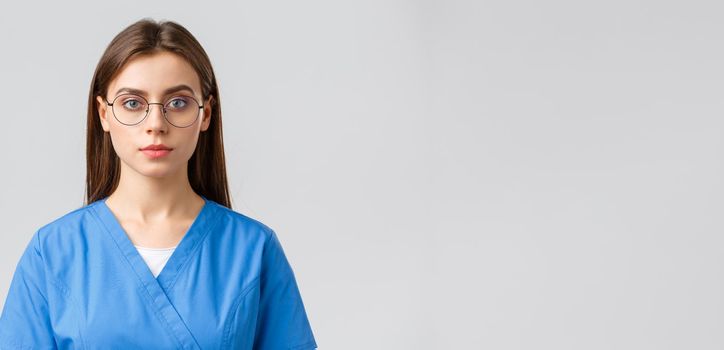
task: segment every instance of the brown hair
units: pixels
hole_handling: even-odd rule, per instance
[[[170,51],[186,59],[194,68],[200,79],[203,99],[211,98],[212,110],[210,124],[206,131],[200,133],[195,151],[188,162],[188,176],[191,187],[196,193],[231,209],[226,173],[222,134],[221,113],[217,82],[209,58],[200,44],[186,28],[172,21],[162,21],[158,22],[145,18],[132,24],[119,33],[110,43],[97,64],[91,84],[88,103],[87,126],[87,165],[85,197],[86,205],[108,196],[117,188],[120,177],[120,160],[113,148],[109,134],[104,131],[99,119],[96,96],[106,96],[109,85],[126,62],[137,55],[149,54],[161,51]]]

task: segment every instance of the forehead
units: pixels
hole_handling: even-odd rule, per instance
[[[140,55],[129,60],[121,69],[109,85],[108,90],[108,96],[115,96],[118,89],[125,88],[131,88],[145,91],[147,97],[160,97],[166,89],[183,84],[190,86],[194,91],[195,95],[200,96],[201,92],[200,85],[200,81],[198,75],[191,65],[182,57],[176,54],[166,51],[156,52],[156,53]]]

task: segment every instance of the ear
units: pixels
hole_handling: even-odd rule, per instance
[[[109,113],[109,106],[107,105],[105,100],[101,96],[97,96],[96,101],[97,99],[98,106],[97,106],[101,124],[105,132],[109,132],[110,130],[110,124],[108,120]]]
[[[210,124],[212,111],[212,106],[214,105],[215,101],[212,95],[210,95],[204,104],[203,113],[203,117],[201,125],[201,131],[206,131],[208,128]]]

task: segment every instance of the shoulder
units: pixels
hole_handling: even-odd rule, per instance
[[[216,228],[219,230],[230,229],[237,233],[241,233],[257,235],[266,239],[272,238],[275,234],[274,230],[271,227],[257,219],[219,204],[213,201],[209,201],[210,204],[216,212],[214,216],[219,223]]]
[[[212,235],[212,244],[217,244],[222,250],[224,247],[238,251],[243,251],[249,254],[260,256],[278,241],[277,235],[274,229],[260,220],[212,201],[210,201],[210,228]]]
[[[64,246],[63,242],[72,242],[78,240],[84,240],[89,232],[93,232],[97,224],[93,217],[92,210],[100,202],[96,202],[82,206],[53,219],[49,222],[40,226],[35,233],[38,242],[39,248],[46,246]]]

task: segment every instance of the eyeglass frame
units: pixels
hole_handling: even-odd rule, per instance
[[[113,102],[109,102],[107,98],[104,96],[104,101],[107,105],[111,107],[112,113],[114,117],[117,121],[123,125],[128,126],[133,126],[137,125],[141,123],[147,118],[150,113],[151,105],[161,105],[161,111],[164,118],[168,123],[175,127],[180,128],[187,128],[191,126],[195,123],[198,118],[198,111],[196,117],[189,125],[181,127],[174,124],[168,119],[165,106],[165,103],[152,103],[142,96],[135,94],[129,93],[125,93],[117,96],[113,99]],[[119,120],[115,113],[113,106],[118,98],[122,96],[129,96],[127,95],[139,97],[144,100],[147,106],[145,114],[143,118],[139,122],[132,124],[127,124]],[[173,97],[183,96],[191,98],[198,105],[200,110],[204,108],[204,105],[198,102],[195,97],[186,95],[178,95]],[[170,101],[173,99],[169,99],[168,103]]]

